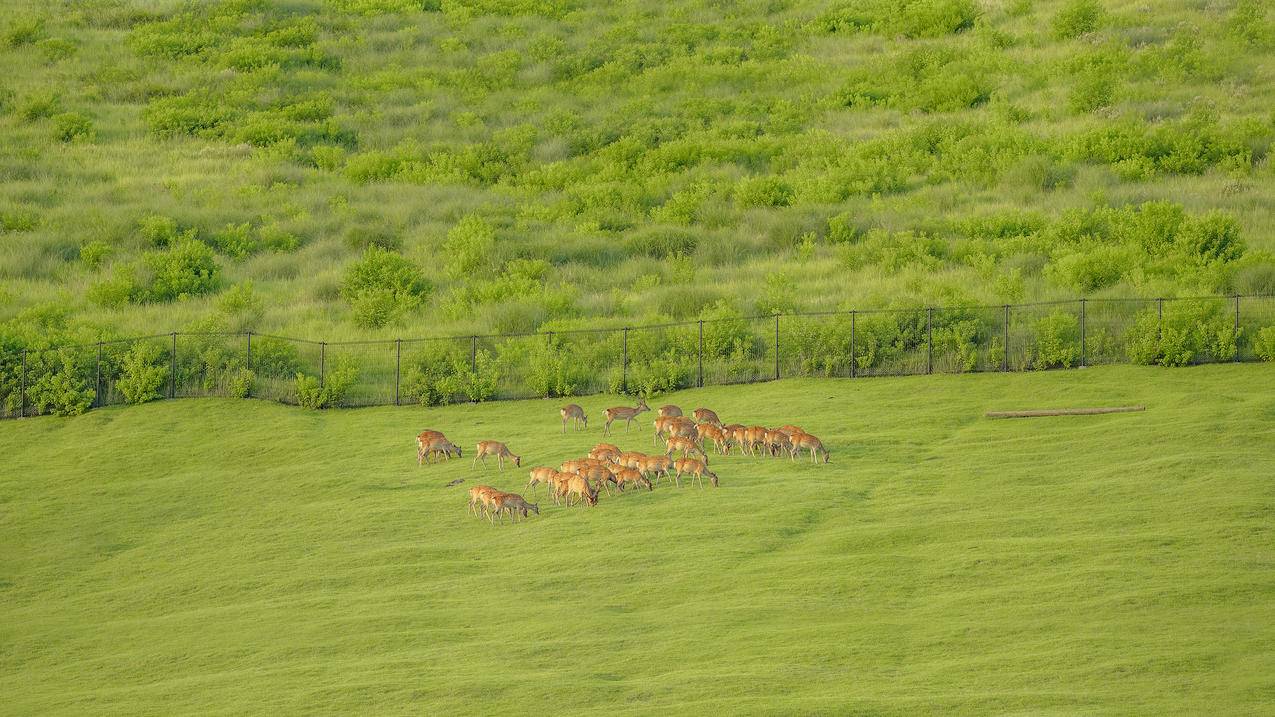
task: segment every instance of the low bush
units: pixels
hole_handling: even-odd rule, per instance
[[[150,301],[171,301],[214,292],[218,286],[218,269],[213,252],[206,244],[191,240],[184,240],[165,251],[144,253],[142,262],[152,275],[145,294]]]
[[[194,228],[181,228],[176,219],[164,215],[150,214],[141,218],[138,223],[138,230],[142,237],[152,246],[162,248],[172,246],[185,241],[196,240],[198,231]]]
[[[1256,355],[1263,360],[1269,362],[1275,362],[1275,326],[1268,326],[1259,330],[1254,338],[1253,345]]]
[[[124,356],[120,375],[115,385],[129,404],[139,404],[153,400],[162,396],[160,390],[169,375],[169,367],[164,364],[165,350],[158,344],[143,341],[134,344]]]
[[[331,361],[322,383],[319,378],[299,372],[296,374],[295,395],[298,405],[315,410],[339,406],[348,392],[358,380],[358,371],[353,362],[344,357],[339,357]]]
[[[1057,310],[1036,321],[1034,326],[1035,340],[1031,363],[1032,369],[1070,368],[1078,361],[1080,350],[1078,343],[1079,337],[1079,321],[1076,315],[1065,311]]]
[[[54,136],[60,141],[66,143],[78,141],[91,141],[96,137],[92,121],[88,116],[78,112],[66,112],[54,116]]]
[[[1163,321],[1156,310],[1142,312],[1126,336],[1128,358],[1134,363],[1146,365],[1181,366],[1212,360],[1227,361],[1234,357],[1236,341],[1232,320],[1227,317],[1220,304],[1184,300],[1165,303]]]
[[[1093,32],[1099,28],[1104,18],[1104,9],[1098,0],[1069,0],[1055,16],[1052,25],[1054,36],[1060,39],[1071,39]]]
[[[493,254],[495,246],[495,231],[491,224],[478,215],[471,214],[465,216],[453,227],[449,230],[443,248],[447,273],[453,278],[466,277],[484,267],[491,267],[493,263]]]
[[[52,413],[59,416],[79,415],[87,411],[92,404],[96,394],[94,389],[90,387],[88,369],[79,363],[71,350],[65,349],[42,354],[28,365],[28,380],[27,395],[29,404],[40,414]]]
[[[355,321],[362,327],[383,327],[416,307],[432,289],[422,270],[403,256],[376,246],[369,246],[362,256],[347,269],[340,292],[353,309]]]

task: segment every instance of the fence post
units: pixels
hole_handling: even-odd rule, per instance
[[[252,371],[251,350],[252,331],[246,331],[246,369],[251,372]],[[255,382],[249,382],[248,391],[247,389],[246,397],[251,397],[252,389],[252,383],[256,383]]]
[[[628,352],[627,347],[627,342],[629,329],[626,326],[623,330],[623,349],[622,372],[622,392],[627,393]]]
[[[933,374],[933,342],[932,321],[933,307],[927,307],[927,374]]]
[[[176,376],[177,333],[172,331],[171,338],[170,371],[170,382],[169,399],[175,398]]]
[[[396,339],[396,362],[395,385],[395,406],[400,405],[400,387],[401,365],[401,339]]]
[[[856,352],[856,311],[852,310],[851,313],[850,355],[850,375],[853,379],[856,375],[856,367],[857,363]]]
[[[1233,361],[1240,362],[1240,351],[1238,335],[1240,328],[1240,295],[1237,293],[1234,298],[1235,306],[1235,310],[1233,334],[1233,341],[1235,346],[1234,351]]]
[[[100,407],[104,405],[101,398],[101,365],[103,350],[103,344],[100,340],[97,344],[97,350],[95,374],[95,392],[94,401],[96,406]]]
[[[1008,359],[1009,353],[1009,332],[1010,310],[1010,305],[1006,304],[1003,310],[1004,319],[1003,326],[1003,351],[1002,372],[1008,372],[1009,368],[1009,363]]]
[[[21,372],[20,393],[20,412],[19,417],[26,417],[27,393],[27,366],[28,350],[24,348],[22,352]]]
[[[774,318],[775,328],[775,378],[777,381],[780,377],[780,340],[779,335],[780,329],[779,325],[780,319],[780,314],[775,314]]]
[[[1080,301],[1080,360],[1079,367],[1086,367],[1086,299],[1082,298]]]
[[[1158,315],[1157,334],[1157,341],[1162,340],[1163,306],[1164,298],[1157,298]]]
[[[477,339],[476,335],[471,337],[471,372],[476,373],[476,361]]]
[[[704,341],[704,336],[703,332],[704,324],[703,320],[698,321],[699,337],[698,373],[698,386],[702,388],[704,384],[703,373]]]
[[[320,382],[321,388],[325,386],[325,371],[326,349],[326,342],[320,342]]]

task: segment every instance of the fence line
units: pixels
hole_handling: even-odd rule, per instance
[[[0,418],[78,412],[87,408],[166,397],[249,396],[309,405],[342,406],[425,404],[609,392],[647,394],[696,386],[735,384],[799,376],[859,377],[961,372],[1038,370],[1126,362],[1176,365],[1275,358],[1275,298],[1266,294],[1142,299],[1087,298],[1017,304],[827,311],[704,319],[635,326],[501,334],[329,342],[253,332],[176,332],[0,353]]]

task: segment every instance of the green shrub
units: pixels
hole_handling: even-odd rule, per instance
[[[157,247],[169,247],[185,241],[195,240],[198,231],[193,228],[181,229],[176,219],[162,215],[152,214],[143,217],[138,224],[139,231],[143,238],[151,245]]]
[[[40,415],[50,413],[60,416],[82,415],[92,405],[95,395],[86,377],[87,372],[83,366],[77,364],[71,350],[63,350],[46,353],[28,367],[28,400]]]
[[[1182,300],[1165,303],[1162,322],[1156,310],[1141,312],[1126,337],[1128,357],[1132,362],[1145,365],[1182,366],[1207,360],[1226,361],[1233,359],[1236,348],[1236,338],[1233,324],[1220,304]]]
[[[236,259],[242,259],[258,251],[258,244],[250,223],[244,222],[237,224],[226,224],[223,228],[212,235],[211,244],[224,254]]]
[[[40,215],[32,209],[11,209],[9,210],[0,210],[0,232],[31,232],[40,225]]]
[[[1238,222],[1232,217],[1222,212],[1214,211],[1188,222],[1178,237],[1178,243],[1192,259],[1203,264],[1234,261],[1242,256],[1245,250],[1245,243],[1241,237]]]
[[[231,397],[238,398],[246,398],[251,394],[255,381],[255,372],[241,367],[231,372],[228,384],[228,392]]]
[[[130,265],[116,265],[110,277],[91,285],[87,293],[87,298],[94,303],[107,308],[118,308],[130,302],[140,302],[146,299],[145,289],[139,282],[136,269]]]
[[[694,253],[698,242],[697,235],[689,230],[656,225],[637,230],[629,234],[626,240],[626,244],[630,252],[662,259],[666,259],[679,255],[689,255]]]
[[[972,28],[979,15],[978,7],[973,0],[912,0],[906,3],[897,18],[899,29],[906,37],[938,37],[963,31]]]
[[[449,275],[455,278],[470,276],[482,268],[491,266],[493,253],[495,246],[495,232],[493,227],[480,216],[470,214],[462,218],[448,233],[443,248],[446,258],[446,269]]]
[[[1098,0],[1069,0],[1054,18],[1053,29],[1055,37],[1062,39],[1071,39],[1097,30],[1104,18],[1104,9]]]
[[[316,410],[340,405],[348,391],[358,381],[358,368],[343,356],[332,361],[322,384],[318,378],[299,372],[296,375],[295,391],[297,403],[303,407]]]
[[[253,336],[251,346],[251,368],[256,376],[282,378],[298,373],[302,370],[298,349],[293,342],[267,337]]]
[[[11,16],[2,36],[5,45],[9,47],[16,47],[36,43],[44,35],[44,23],[43,18],[35,16]]]
[[[228,327],[232,330],[247,330],[252,328],[260,322],[264,315],[265,305],[263,300],[256,293],[251,280],[233,285],[218,297],[216,303],[218,309],[228,320]]]
[[[1254,339],[1254,350],[1258,357],[1267,362],[1275,362],[1275,326],[1267,326],[1258,331]]]
[[[89,269],[98,269],[114,252],[114,247],[110,244],[101,240],[94,240],[81,245],[79,252],[79,256],[82,263]]]
[[[143,255],[143,262],[152,274],[146,294],[149,300],[159,302],[177,300],[213,292],[218,287],[218,269],[213,252],[208,246],[198,241],[184,240],[165,251],[159,252],[148,252]]]
[[[54,91],[37,91],[27,97],[19,108],[19,115],[26,121],[31,122],[41,119],[52,117],[57,114],[61,108],[61,97]]]
[[[735,189],[735,197],[740,206],[747,207],[779,207],[788,206],[793,200],[793,190],[791,186],[777,177],[769,176],[761,176],[746,179],[740,182]]]
[[[115,385],[129,404],[139,404],[161,397],[160,389],[169,375],[169,367],[164,365],[165,351],[158,343],[140,342],[133,345],[124,356],[120,375]]]
[[[66,143],[77,141],[92,141],[95,136],[92,120],[84,114],[76,112],[69,112],[56,115],[53,118],[55,129],[55,137],[60,141]]]
[[[1036,321],[1034,328],[1035,344],[1031,365],[1033,369],[1069,368],[1075,364],[1079,357],[1079,322],[1077,316],[1063,310],[1057,310]]]
[[[353,308],[356,324],[367,327],[383,326],[419,305],[432,288],[421,269],[400,255],[371,245],[359,260],[348,267],[341,289],[341,294]]]
[[[527,360],[527,383],[532,394],[539,397],[555,397],[574,396],[587,384],[589,377],[588,368],[580,364],[577,358],[554,347],[540,346],[533,350]]]
[[[343,167],[346,160],[347,153],[344,147],[328,145],[316,145],[310,149],[311,162],[318,168],[328,171],[335,171]]]

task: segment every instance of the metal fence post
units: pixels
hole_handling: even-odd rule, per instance
[[[698,373],[698,386],[703,388],[704,382],[703,364],[704,352],[704,323],[701,319],[698,323],[699,335]]]
[[[780,329],[779,324],[781,315],[777,314],[774,316],[775,330],[775,378],[777,381],[780,377]]]
[[[246,331],[246,352],[245,356],[246,362],[246,370],[252,371],[251,350],[252,331]],[[248,389],[244,397],[250,397],[252,392],[252,382],[249,382]]]
[[[1086,299],[1082,298],[1080,301],[1080,358],[1079,367],[1086,367]]]
[[[1002,371],[1006,373],[1009,369],[1009,333],[1010,311],[1010,305],[1006,304],[1003,311],[1004,318],[1003,329],[1003,352]]]
[[[1240,362],[1239,332],[1240,328],[1240,295],[1237,293],[1234,298],[1235,306],[1235,310],[1233,334],[1233,341],[1235,346],[1234,351],[1233,361]]]
[[[104,405],[101,396],[101,366],[103,350],[103,344],[100,340],[97,344],[97,351],[95,373],[95,392],[94,399],[95,405],[100,406]]]
[[[927,307],[927,374],[933,374],[933,340],[932,321],[933,307]]]
[[[175,398],[176,378],[177,333],[172,331],[171,338],[170,369],[170,382],[169,399]]]
[[[326,342],[320,342],[320,382],[321,388],[325,386],[325,373],[326,351]]]
[[[477,335],[471,337],[471,372],[476,373],[476,362],[477,340]]]
[[[396,339],[396,361],[395,384],[395,406],[400,405],[400,387],[401,365],[401,339]]]
[[[856,311],[852,310],[851,315],[850,350],[850,375],[853,379],[856,375],[856,367],[857,363],[856,350]]]
[[[622,392],[627,393],[628,352],[627,343],[628,345],[628,334],[629,330],[627,326],[623,330],[623,348],[622,371]]]
[[[27,393],[27,370],[28,350],[24,348],[22,354],[20,392],[20,412],[19,417],[26,417]]]

